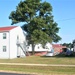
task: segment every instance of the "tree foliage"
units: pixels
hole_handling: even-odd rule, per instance
[[[61,38],[58,34],[60,28],[59,28],[57,23],[54,21],[52,13],[52,8],[51,4],[45,1],[45,2],[40,1],[42,0],[22,0],[24,1],[19,1],[21,2],[17,5],[16,10],[11,12],[9,18],[10,19],[12,20],[12,25],[18,23],[22,22],[26,23],[21,27],[28,33],[29,41],[34,44],[35,44],[39,43],[44,44],[47,42],[59,42],[57,41],[61,40]]]
[[[64,43],[61,45],[68,47],[66,48],[71,48],[69,49],[73,48],[73,43]]]

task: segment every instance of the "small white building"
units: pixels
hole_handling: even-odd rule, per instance
[[[47,51],[47,52],[52,50],[53,49],[52,44],[48,43],[47,42],[44,49],[42,45],[43,44],[36,44],[34,48],[35,53],[36,52],[40,52]],[[32,52],[32,45],[30,44],[27,48],[29,52]]]
[[[25,51],[26,53],[25,49],[26,45],[26,37],[23,31],[20,26],[11,26],[7,27],[0,27],[0,59],[10,59],[20,57],[24,57],[25,55]]]
[[[42,44],[36,44],[34,48],[34,51],[36,55],[45,55],[49,52],[51,52],[52,48],[53,50],[52,44],[48,43],[47,42],[44,49],[42,46]],[[27,48],[27,49],[31,54],[32,52],[32,45],[30,44]]]

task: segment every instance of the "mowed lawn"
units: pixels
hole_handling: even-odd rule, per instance
[[[31,73],[32,75],[32,73],[40,75],[42,74],[43,75],[75,75],[75,67],[71,66],[70,67],[68,66],[62,66],[64,67],[58,66],[33,66],[19,65],[0,65],[0,70],[2,70],[15,71],[27,73]],[[27,63],[28,65],[28,63],[33,64],[55,64],[59,65],[57,64],[66,65],[75,65],[75,57],[46,57],[34,56],[31,56],[23,58],[11,59],[0,59],[0,63],[12,63],[10,64],[15,63],[25,63],[23,64]]]
[[[65,64],[69,65],[67,64],[74,65],[75,65],[75,57],[47,57],[33,56],[29,56],[27,57],[22,58],[10,59],[0,59],[0,63],[24,63],[37,64],[64,64],[67,65]]]

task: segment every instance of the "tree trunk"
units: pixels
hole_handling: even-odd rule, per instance
[[[35,53],[34,48],[35,46],[33,42],[32,45],[32,55],[36,54]]]

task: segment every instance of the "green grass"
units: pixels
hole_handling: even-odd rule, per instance
[[[16,71],[30,73],[38,73],[38,75],[42,74],[45,75],[59,75],[57,74],[62,75],[60,74],[65,75],[74,75],[75,73],[75,67],[67,67],[69,66],[65,67],[62,67],[58,66],[60,67],[54,66],[28,66],[22,65],[24,66],[20,65],[0,65],[0,70],[7,70]],[[25,63],[40,64],[58,64],[71,65],[75,65],[75,57],[47,57],[33,56],[28,56],[30,57],[23,58],[9,59],[0,59],[0,63],[3,63],[1,62],[6,63],[12,63],[10,64],[15,63]]]
[[[35,64],[33,63],[38,64],[66,64],[75,65],[75,57],[45,57],[35,56],[31,56],[29,57],[22,58],[10,59],[2,59],[1,58],[0,63],[4,62],[2,63],[32,63]]]
[[[45,66],[46,67],[42,66],[44,67],[39,66],[35,67],[37,66],[19,66],[15,65],[17,66],[7,65],[9,66],[5,65],[0,65],[0,70],[8,70],[9,72],[9,70],[13,71],[17,71],[29,73],[37,73],[38,75],[42,74],[46,75],[55,74],[64,74],[62,75],[66,74],[71,75],[75,74],[75,68],[73,67],[53,67],[55,66],[51,67],[53,66],[49,67]]]

